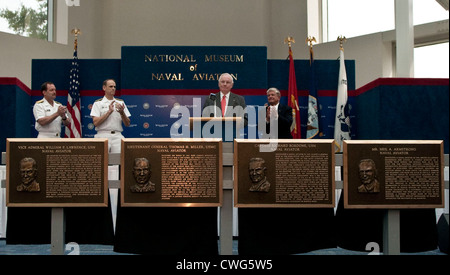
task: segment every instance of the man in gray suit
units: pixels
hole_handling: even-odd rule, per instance
[[[234,84],[234,81],[232,77],[229,73],[224,73],[219,77],[218,84],[220,92],[213,94],[206,98],[206,100],[203,106],[203,116],[212,117],[242,117],[244,121],[244,126],[247,126],[248,122],[247,115],[245,112],[246,105],[244,97],[231,92],[231,90]]]

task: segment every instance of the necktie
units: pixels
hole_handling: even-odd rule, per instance
[[[224,95],[221,101],[221,106],[222,114],[223,118],[225,116],[226,100],[226,96]]]

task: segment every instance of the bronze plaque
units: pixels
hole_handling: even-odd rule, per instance
[[[107,139],[68,138],[62,139],[38,139],[34,138],[24,139],[7,139],[7,186],[7,207],[85,207],[90,206],[107,207],[108,203],[108,168]]]
[[[161,138],[137,139],[130,138],[122,140],[121,177],[121,206],[144,207],[154,206],[167,207],[217,207],[222,205],[222,139],[181,139]]]
[[[432,141],[380,140],[374,141],[367,140],[363,141],[344,141],[344,208],[375,208],[386,209],[409,208],[444,208],[444,164],[443,141]]]
[[[263,208],[272,207],[298,208],[305,207],[332,208],[335,204],[335,168],[334,145],[333,140],[303,140],[291,139],[269,140],[252,140],[236,139],[234,143],[234,192],[235,196],[234,201],[236,207],[259,207]]]

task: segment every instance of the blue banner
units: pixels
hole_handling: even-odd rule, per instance
[[[122,51],[122,89],[216,89],[219,76],[223,73],[229,73],[233,76],[235,89],[264,89],[267,85],[267,47],[226,47],[222,46],[210,47],[194,46],[190,47],[172,46],[123,46]]]

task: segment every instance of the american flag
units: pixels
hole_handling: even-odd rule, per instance
[[[68,96],[67,108],[69,113],[69,117],[71,122],[69,126],[66,126],[65,133],[66,137],[75,138],[81,138],[81,118],[80,97],[80,93],[79,86],[80,88],[79,75],[79,67],[76,47],[75,47],[71,66],[70,75],[70,85],[69,89]]]

